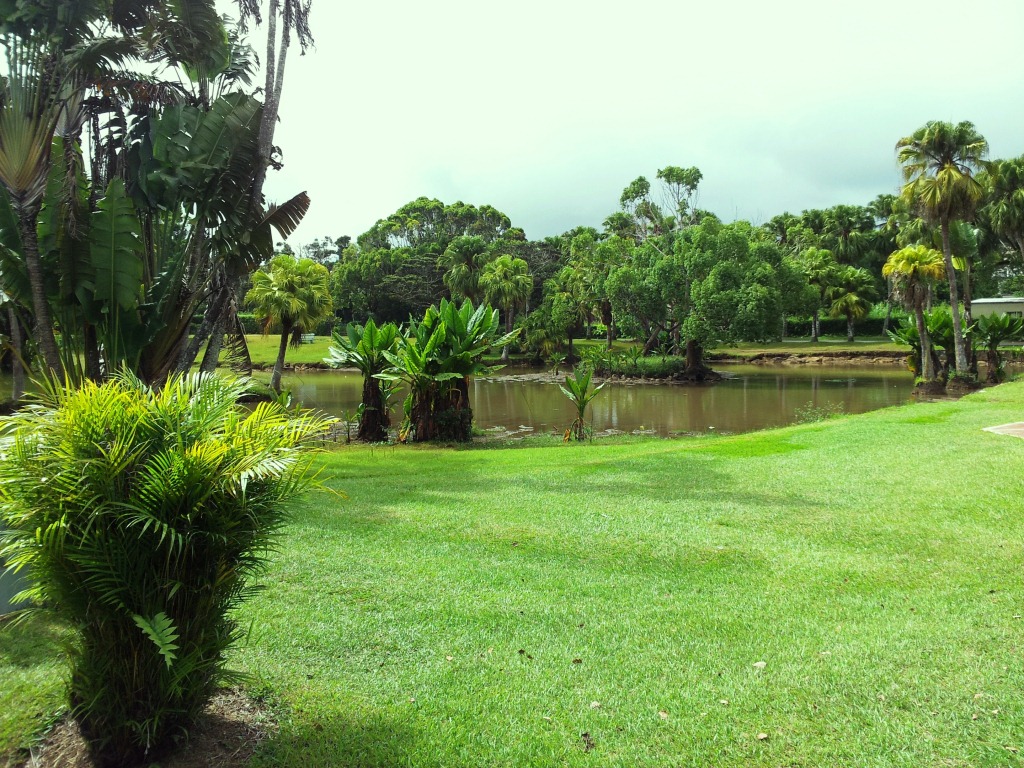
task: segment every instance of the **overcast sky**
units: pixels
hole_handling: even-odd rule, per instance
[[[697,204],[728,220],[742,218],[760,223],[783,211],[867,201],[900,185],[893,145],[931,119],[972,121],[989,140],[992,158],[1024,155],[1024,56],[1020,48],[1024,11],[1022,0],[916,1],[763,0],[702,2],[647,0],[610,4],[564,0],[466,0],[346,2],[313,0],[312,24],[317,46],[304,57],[290,55],[276,142],[284,150],[285,168],[268,179],[267,194],[278,202],[306,189],[314,202],[306,219],[290,240],[294,247],[325,235],[354,237],[419,195],[496,206],[535,240],[580,225],[600,226],[630,181],[667,165],[698,166],[704,174]],[[249,39],[262,50],[261,29]]]

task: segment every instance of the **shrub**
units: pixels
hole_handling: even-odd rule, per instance
[[[303,444],[328,426],[322,418],[290,412],[278,402],[261,403],[248,413],[236,404],[247,384],[199,374],[170,380],[156,392],[126,373],[105,384],[86,383],[79,391],[52,387],[36,404],[0,422],[0,525],[9,529],[0,540],[0,554],[16,567],[31,566],[31,598],[53,607],[77,632],[70,650],[70,704],[98,765],[132,765],[144,758],[152,760],[184,734],[219,685],[231,677],[225,666],[225,650],[243,635],[232,612],[255,591],[249,579],[264,567],[274,537],[286,519],[285,502],[308,486],[310,457]]]

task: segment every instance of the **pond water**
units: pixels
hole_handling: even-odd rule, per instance
[[[716,363],[715,368],[730,377],[714,385],[692,386],[670,383],[610,381],[594,400],[589,414],[595,433],[610,431],[648,433],[664,436],[702,432],[736,433],[786,425],[805,418],[809,411],[857,413],[908,402],[913,384],[913,375],[899,367],[773,367]],[[508,367],[492,377],[474,379],[470,389],[476,427],[497,433],[562,433],[574,419],[574,409],[556,385],[563,379],[537,369]],[[300,402],[340,417],[353,414],[361,399],[361,375],[353,371],[311,371],[286,374],[282,382]],[[0,376],[0,401],[10,398],[11,377]],[[402,397],[397,395],[392,404],[393,421],[401,417]]]
[[[809,410],[859,413],[910,401],[914,376],[901,368],[803,367],[773,367],[717,364],[715,368],[730,377],[714,385],[694,386],[669,383],[610,381],[593,401],[589,413],[595,433],[606,431],[650,433],[665,436],[701,432],[738,433],[798,422]],[[475,425],[485,431],[523,433],[563,432],[574,418],[574,408],[557,386],[559,378],[532,369],[507,368],[492,377],[474,379],[470,389]],[[312,372],[285,375],[283,383],[299,401],[339,416],[354,412],[361,399],[361,377],[357,372]],[[397,395],[392,404],[392,418],[398,420],[403,402]]]

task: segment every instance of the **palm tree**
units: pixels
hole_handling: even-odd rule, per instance
[[[438,266],[446,271],[442,280],[451,293],[453,298],[460,297],[478,304],[483,297],[483,291],[480,285],[480,277],[485,264],[490,260],[486,242],[480,236],[461,236],[452,240],[438,261]]]
[[[273,258],[265,269],[253,273],[251,287],[246,296],[246,302],[252,306],[257,316],[264,318],[265,334],[275,323],[281,326],[281,336],[278,356],[272,374],[270,385],[275,392],[280,393],[282,372],[289,339],[298,344],[302,333],[313,328],[332,313],[333,309],[329,287],[329,273],[326,268],[310,259],[297,259],[283,253]]]
[[[988,178],[989,186],[989,201],[986,208],[988,218],[997,236],[1024,257],[1024,156],[994,163]]]
[[[533,289],[533,279],[529,271],[529,266],[525,260],[507,255],[502,255],[484,267],[479,282],[488,302],[501,308],[505,314],[505,326],[506,334],[512,334],[515,309],[529,299]],[[509,344],[502,347],[501,360],[506,363],[509,359]]]
[[[391,322],[378,328],[372,319],[368,319],[365,325],[348,324],[344,335],[335,330],[333,335],[334,343],[329,349],[329,358],[324,359],[331,367],[354,366],[363,374],[362,411],[356,439],[368,442],[385,442],[388,438],[387,431],[390,421],[380,380],[377,375],[383,373],[390,365],[384,353],[397,351],[399,336],[398,328]]]
[[[812,336],[811,341],[815,343],[819,342],[819,314],[820,308],[824,303],[829,287],[832,283],[838,266],[831,251],[820,248],[808,248],[800,256],[801,265],[807,277],[808,283],[818,289],[819,303],[815,305],[812,318]]]
[[[911,245],[896,251],[889,256],[883,268],[883,275],[891,279],[906,303],[914,309],[921,350],[921,369],[924,380],[929,383],[935,380],[935,369],[931,354],[931,345],[924,316],[924,307],[930,284],[944,275],[943,255],[937,251],[922,245]]]
[[[827,297],[832,302],[829,311],[830,316],[835,317],[845,316],[847,320],[847,342],[854,342],[854,320],[862,319],[870,312],[873,301],[877,296],[874,280],[867,270],[850,266],[839,269],[835,274],[834,283],[827,288]]]
[[[969,377],[969,363],[960,313],[956,275],[950,241],[950,225],[953,220],[970,218],[984,194],[984,187],[974,174],[986,165],[985,158],[988,152],[988,143],[969,121],[954,124],[941,121],[931,121],[911,135],[900,139],[896,146],[898,160],[903,167],[904,186],[903,195],[906,200],[917,205],[927,218],[939,224],[942,238],[942,251],[950,294],[952,313],[957,377]]]

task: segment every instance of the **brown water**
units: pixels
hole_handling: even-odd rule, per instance
[[[718,364],[716,368],[731,377],[719,383],[701,387],[667,383],[637,382],[609,382],[594,400],[588,414],[595,432],[649,433],[663,436],[704,432],[737,433],[790,424],[822,411],[860,413],[909,401],[914,377],[900,368],[806,367],[773,367]],[[574,418],[574,408],[556,385],[561,378],[529,368],[506,368],[493,377],[476,379],[471,383],[471,402],[477,427],[496,433],[562,433]],[[354,413],[361,399],[361,375],[350,371],[313,371],[285,375],[283,382],[297,400],[337,416]],[[0,403],[11,395],[11,378],[0,376]],[[392,415],[395,421],[401,418],[402,397],[393,400]]]
[[[825,411],[859,413],[910,401],[913,376],[900,368],[802,367],[768,367],[721,364],[715,367],[731,378],[711,386],[643,382],[609,382],[594,399],[589,414],[595,433],[611,430],[628,433],[649,433],[663,436],[704,432],[737,433],[785,425],[808,418],[809,413]],[[555,377],[529,369],[506,368],[493,377],[474,379],[470,391],[476,427],[492,432],[563,432],[574,418],[574,408],[558,387]],[[283,383],[298,400],[339,416],[354,412],[361,398],[361,376],[354,372],[306,372],[285,376]],[[401,414],[401,397],[394,398],[391,416],[397,420]]]

